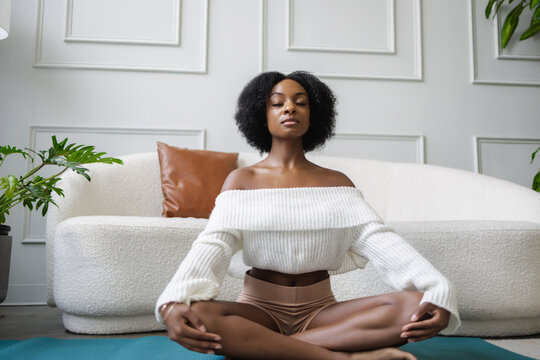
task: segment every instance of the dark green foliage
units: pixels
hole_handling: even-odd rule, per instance
[[[517,3],[506,17],[501,30],[501,46],[505,48],[516,29],[519,22],[519,18],[523,11],[528,8],[530,12],[534,10],[530,25],[520,36],[520,40],[524,40],[536,34],[540,31],[540,0],[522,0]],[[493,17],[495,17],[499,10],[506,0],[489,0],[485,10],[485,15],[487,19],[490,16],[494,6],[496,4],[495,10],[493,13]],[[513,0],[509,0],[507,4],[512,4]]]
[[[48,212],[49,203],[56,204],[52,199],[53,192],[60,196],[64,196],[62,189],[58,188],[56,184],[60,179],[60,175],[67,170],[70,169],[85,177],[90,182],[90,177],[87,173],[88,169],[80,165],[89,163],[124,164],[120,159],[108,157],[103,158],[104,152],[94,153],[95,146],[77,145],[73,143],[67,145],[67,138],[59,143],[54,135],[52,138],[52,147],[47,150],[37,151],[25,148],[28,152],[9,146],[0,146],[0,167],[8,155],[15,154],[21,154],[25,159],[29,158],[34,163],[34,158],[30,152],[41,159],[41,164],[35,167],[25,175],[18,177],[11,175],[0,178],[0,190],[4,190],[0,197],[0,224],[4,223],[11,208],[20,203],[30,210],[37,210],[42,207],[41,212],[43,216]],[[63,168],[60,172],[50,177],[46,178],[34,174],[46,165],[55,165]]]
[[[538,192],[540,192],[540,171],[538,171],[533,180],[532,189]],[[533,162],[537,152],[540,151],[540,147],[538,147],[538,149],[534,152],[532,153],[531,158],[531,164]]]

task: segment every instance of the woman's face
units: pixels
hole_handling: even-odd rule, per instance
[[[274,136],[289,138],[301,136],[307,132],[309,126],[310,116],[310,110],[309,101],[306,90],[296,81],[289,79],[285,79],[275,85],[272,90],[271,95],[267,103],[267,124],[269,132]]]

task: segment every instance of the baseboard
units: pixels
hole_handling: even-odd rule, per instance
[[[33,305],[47,305],[47,284],[9,284],[7,296],[4,302],[0,306],[10,306]]]

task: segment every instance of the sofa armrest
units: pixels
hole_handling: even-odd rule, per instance
[[[52,256],[54,252],[54,236],[57,225],[63,221],[72,217],[101,215],[126,216],[152,216],[156,217],[161,216],[163,196],[161,190],[159,163],[156,152],[123,156],[124,165],[112,164],[90,164],[85,166],[89,169],[90,181],[72,171],[68,171],[62,175],[62,179],[57,185],[64,190],[64,197],[60,197],[53,192],[53,199],[59,207],[50,205],[46,220],[46,230],[47,278],[53,278],[53,265]],[[48,305],[54,306],[52,287],[49,286],[48,297]]]
[[[517,221],[434,221],[418,222],[387,222],[394,230],[406,240],[452,282],[456,289],[458,302],[458,308],[463,326],[457,330],[456,335],[505,335],[526,333],[524,329],[495,326],[481,330],[468,328],[468,323],[472,321],[483,322],[522,319],[540,319],[540,304],[537,299],[540,289],[540,268],[538,260],[540,256],[540,223]],[[368,263],[365,269],[335,276],[333,282],[337,300],[342,300],[394,291],[382,282],[374,268]]]
[[[80,315],[129,315],[152,314],[156,300],[190,249],[192,243],[206,225],[208,219],[184,218],[120,217],[116,216],[85,216],[71,218],[60,223],[56,231],[54,253],[50,259],[54,262],[54,277],[50,277],[48,285],[53,289],[57,306],[64,312]]]

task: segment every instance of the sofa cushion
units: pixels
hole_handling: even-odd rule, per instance
[[[195,150],[173,147],[158,141],[158,150],[161,178],[161,187],[163,194],[163,217],[185,217],[208,218],[215,205],[215,199],[219,193],[226,178],[232,170],[237,168],[238,153],[228,153],[203,150]]]

